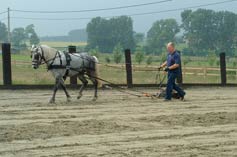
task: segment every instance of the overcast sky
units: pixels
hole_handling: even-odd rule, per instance
[[[11,9],[19,10],[46,11],[74,10],[82,10],[115,7],[130,5],[153,2],[160,1],[162,0],[0,0],[0,12],[6,11],[8,7]],[[11,17],[19,17],[42,18],[79,18],[90,17],[103,16],[101,17],[110,16],[127,15],[131,14],[158,11],[189,7],[192,6],[225,1],[227,0],[174,0],[164,3],[145,6],[124,9],[104,11],[77,13],[50,14],[11,12]],[[87,23],[91,20],[83,20],[59,21],[30,20],[21,19],[17,19],[11,18],[11,29],[18,27],[24,27],[30,24],[34,24],[37,32],[39,36],[54,35],[66,35],[69,31],[73,29],[77,29],[86,28]],[[174,18],[178,20],[179,23],[181,19],[180,16],[181,11],[176,11],[172,12],[169,12],[149,15],[135,16],[132,17],[134,24],[134,30],[138,32],[147,32],[155,21],[158,20],[168,18]],[[217,11],[224,10],[231,11],[237,13],[237,1],[222,4],[204,7],[208,9],[219,10]],[[0,19],[2,22],[7,23],[6,16],[7,18],[7,14],[1,14]]]

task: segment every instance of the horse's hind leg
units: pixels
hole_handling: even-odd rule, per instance
[[[64,81],[65,80],[61,80],[60,83],[61,86],[64,91],[67,98],[67,101],[70,102],[71,101],[70,97],[71,98],[65,86]]]
[[[84,76],[84,74],[79,74],[78,77],[80,79],[82,83],[82,85],[79,91],[79,95],[78,95],[77,99],[80,99],[82,97],[82,93],[85,87],[87,86],[88,82]]]
[[[91,100],[96,101],[98,96],[97,94],[98,86],[98,82],[96,78],[92,76],[94,76],[95,75],[92,75],[91,74],[90,79],[92,82],[94,86],[94,98]]]
[[[98,82],[95,78],[94,81],[92,81],[94,85],[94,96],[93,101],[96,101],[98,97],[97,93],[98,87]]]

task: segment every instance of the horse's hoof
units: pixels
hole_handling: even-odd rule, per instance
[[[77,99],[79,99],[83,96],[81,95],[79,95],[78,94]]]
[[[51,104],[55,104],[55,100],[54,99],[50,99],[49,103]]]
[[[71,102],[71,97],[68,97],[67,100],[67,102]]]
[[[68,98],[67,96],[67,102],[71,102],[72,100],[73,99],[69,96]]]

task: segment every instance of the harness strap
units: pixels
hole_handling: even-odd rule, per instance
[[[82,67],[86,67],[85,66],[84,58],[80,55],[80,56],[82,59]]]
[[[46,60],[44,54],[43,48],[40,46],[39,47],[42,53],[41,58],[41,60],[43,60],[46,64]],[[41,61],[40,61],[40,62],[41,62]]]
[[[69,71],[71,67],[70,63],[71,61],[71,57],[69,53],[64,51],[64,53],[66,60],[66,71],[63,77],[64,79],[65,80],[69,73]]]
[[[62,65],[62,60],[60,52],[58,52],[59,57],[60,61],[60,65]]]
[[[66,60],[66,66],[70,67],[71,57],[69,53],[64,51],[64,53]]]
[[[58,50],[53,60],[49,66],[48,65],[48,70],[57,69],[66,69],[66,71],[63,77],[65,80],[68,75],[70,70],[77,72],[81,72],[85,73],[88,70],[95,71],[95,66],[94,68],[95,61],[94,63],[92,58],[87,58],[86,56],[84,57],[80,55],[80,58],[82,58],[82,65],[80,69],[74,68],[71,67],[71,63],[70,65],[72,59],[71,58],[70,54],[68,52],[64,52],[64,53],[66,60],[66,65],[63,65],[62,62],[62,57]],[[55,60],[57,56],[59,57],[60,61],[60,65],[53,65]],[[85,61],[86,59],[89,63],[90,64],[86,66]]]
[[[66,67],[67,66],[59,65],[49,65],[48,68],[48,70],[57,69],[65,69]]]
[[[48,67],[46,68],[49,70],[53,69],[54,65],[53,64],[55,60],[56,59],[58,54],[60,53],[57,51],[53,59],[52,60],[52,61]]]

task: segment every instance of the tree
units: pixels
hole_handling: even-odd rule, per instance
[[[25,31],[28,41],[29,39],[30,45],[34,45],[33,44],[35,45],[39,44],[40,41],[34,29],[34,25],[32,24],[27,26],[26,25]]]
[[[112,18],[108,20],[104,19],[100,17],[94,18],[89,22],[87,26],[88,40],[88,47],[91,48],[98,46],[100,51],[103,52],[112,52],[114,47],[119,43],[120,43],[123,49],[127,48],[134,49],[135,44],[133,36],[133,25],[132,20],[130,17],[124,16],[119,16],[121,17]]]
[[[213,50],[214,48],[214,41],[216,37],[217,39],[216,27],[215,29],[214,25],[216,22],[213,17],[214,17],[215,12],[211,10],[201,9],[196,10],[198,11],[192,12],[191,10],[187,10],[181,13],[182,21],[183,22],[182,27],[184,28],[185,32],[185,38],[188,42],[190,48],[193,48],[194,51],[202,51]]]
[[[19,28],[17,28],[13,29],[11,37],[13,45],[13,47],[18,48],[16,49],[26,48],[26,44],[25,43],[27,39],[27,37],[25,33],[25,29],[21,27]]]
[[[165,19],[167,20],[162,20],[156,21],[148,32],[147,35],[147,47],[148,53],[154,53],[159,54],[164,49],[166,44],[169,42],[174,40],[175,36],[179,31],[179,27],[178,24],[175,19]]]
[[[89,53],[90,55],[95,56],[98,58],[100,57],[98,56],[100,56],[98,47],[95,48],[90,50]]]
[[[216,60],[216,56],[215,52],[211,51],[209,51],[208,58],[208,62],[210,66],[213,66],[214,65]]]
[[[103,52],[108,52],[109,49],[112,49],[111,41],[108,39],[110,31],[108,27],[107,20],[100,17],[95,17],[97,18],[93,18],[87,25],[86,32],[87,30],[88,36],[87,43],[89,44],[87,45],[88,49],[97,47],[98,46],[100,51]]]
[[[110,56],[107,55],[105,58],[106,63],[110,63],[111,61]]]
[[[183,57],[182,61],[183,59],[183,64],[184,66],[188,64],[190,61],[191,63],[191,61],[190,57],[186,56],[187,57]]]
[[[235,48],[237,33],[237,14],[232,13],[227,11],[220,11],[222,12],[218,12],[215,14],[215,18],[218,19],[216,23],[217,23],[217,37],[214,43],[215,43],[214,48],[217,52],[225,52],[233,57]]]
[[[236,68],[237,64],[236,57],[235,59],[232,63],[233,68]]]
[[[143,42],[145,37],[144,33],[138,33],[134,32],[134,40],[136,44],[136,45]]]
[[[122,44],[117,44],[114,48],[113,52],[114,62],[117,64],[121,62],[122,58],[122,53],[123,49],[121,45]]]
[[[34,45],[32,44],[36,45],[40,43],[40,39],[38,37],[36,33],[32,33],[29,38],[30,44],[30,45]]]
[[[0,23],[0,42],[6,42],[7,40],[7,28],[5,24],[1,22]]]
[[[199,9],[193,12],[190,10],[186,10],[181,13],[182,21],[182,27],[184,30],[184,36],[186,41],[187,41],[189,48],[193,50],[195,52],[199,52],[199,55],[204,55],[206,51],[212,50],[210,51],[220,52],[225,51],[228,55],[233,55],[236,36],[237,22],[237,15],[233,13],[225,11],[226,12],[216,12],[212,10],[200,9]]]
[[[217,59],[216,62],[216,66],[220,66],[220,60]]]
[[[25,49],[27,46],[26,42],[29,41],[30,45],[37,44],[40,42],[38,37],[34,29],[34,25],[32,24],[27,26],[26,27],[26,28],[21,27],[17,28],[15,28],[12,32],[11,38],[12,38],[13,47],[18,50]]]
[[[148,56],[147,60],[146,58],[146,63],[147,65],[151,65],[153,61],[153,57],[152,56]]]
[[[167,52],[164,52],[162,53],[160,59],[161,57],[161,63],[165,62],[167,59]]]
[[[136,48],[135,56],[135,60],[138,64],[142,64],[141,63],[144,59],[145,56],[144,53],[142,49],[143,48],[139,46],[139,47]]]

